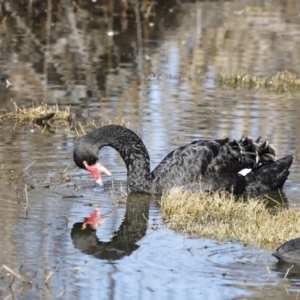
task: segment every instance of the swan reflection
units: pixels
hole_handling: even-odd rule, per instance
[[[109,216],[101,217],[101,209],[97,208],[93,213],[82,222],[75,223],[71,231],[71,236],[74,246],[82,252],[86,254],[92,255],[100,259],[113,260],[117,260],[129,255],[138,248],[137,242],[145,236],[147,228],[150,196],[143,194],[133,194],[128,196],[126,206],[126,211],[124,219],[118,230],[114,232],[111,241],[107,242],[102,241],[97,237],[96,232],[97,228],[103,224]]]

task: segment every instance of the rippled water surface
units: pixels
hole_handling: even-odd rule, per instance
[[[98,122],[102,120],[119,122],[123,119],[142,139],[150,152],[152,169],[174,148],[196,139],[226,136],[237,138],[244,134],[256,137],[260,135],[270,140],[278,149],[278,155],[293,154],[295,158],[289,178],[281,192],[291,208],[300,205],[300,175],[298,149],[300,145],[299,91],[279,93],[266,89],[234,89],[220,84],[218,78],[245,71],[256,76],[272,76],[287,69],[300,77],[300,30],[300,2],[294,0],[276,1],[176,1],[145,2],[136,0],[126,8],[125,1],[99,1],[84,2],[44,1],[46,3],[5,1],[0,4],[3,21],[0,25],[1,43],[0,69],[1,75],[0,110],[14,111],[14,101],[20,107],[29,107],[43,103],[58,104],[62,109],[68,104],[78,120]],[[267,299],[297,299],[300,288],[300,270],[296,266],[285,276],[290,265],[280,265],[269,251],[232,241],[220,243],[177,233],[167,228],[162,222],[158,197],[147,195],[126,195],[120,190],[126,186],[126,172],[124,163],[113,149],[103,149],[99,157],[113,173],[113,178],[103,177],[108,188],[99,188],[84,170],[75,169],[71,153],[78,134],[63,123],[53,123],[50,131],[25,121],[19,122],[0,118],[0,175],[1,203],[0,218],[2,222],[0,233],[0,299]],[[105,222],[96,230],[89,228],[82,230],[84,220],[97,208]]]

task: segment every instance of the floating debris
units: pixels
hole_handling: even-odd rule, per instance
[[[266,207],[266,201],[259,198],[238,199],[231,194],[225,193],[206,194],[194,193],[177,188],[174,188],[168,193],[162,196],[161,202],[162,208],[162,216],[168,226],[176,231],[190,234],[205,238],[211,238],[223,241],[230,239],[237,240],[244,243],[263,247],[269,249],[273,249],[280,244],[286,241],[300,236],[300,208],[288,209],[282,205],[277,205],[276,212],[272,211]]]

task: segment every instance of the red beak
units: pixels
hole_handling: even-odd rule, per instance
[[[110,171],[104,166],[99,162],[95,162],[97,163],[94,165],[89,166],[85,160],[83,163],[86,169],[91,173],[98,185],[103,186],[103,180],[102,182],[101,172],[105,173],[106,175],[110,176],[112,175]]]

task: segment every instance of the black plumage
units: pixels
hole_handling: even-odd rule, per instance
[[[286,242],[279,247],[272,255],[276,257],[279,261],[289,263],[293,263],[300,264],[300,238],[297,238]]]
[[[127,167],[127,187],[130,192],[143,192],[159,194],[176,186],[181,186],[185,188],[202,191],[211,191],[226,190],[238,194],[246,192],[259,192],[282,187],[289,174],[288,170],[293,160],[291,154],[276,161],[276,150],[267,141],[260,138],[256,140],[243,136],[239,141],[226,138],[213,140],[198,140],[176,149],[168,154],[154,170],[150,173],[150,158],[147,150],[141,139],[132,131],[124,127],[115,125],[108,125],[94,130],[83,137],[76,145],[74,151],[74,160],[77,166],[89,170],[100,185],[102,182],[100,172],[110,173],[98,160],[98,151],[105,146],[113,147],[119,152]],[[252,168],[251,172],[244,176],[238,173],[245,168]]]

